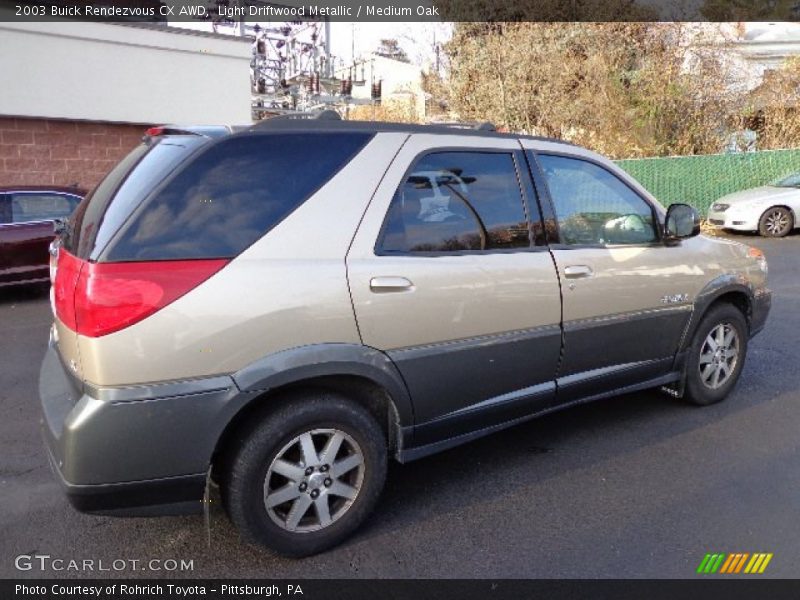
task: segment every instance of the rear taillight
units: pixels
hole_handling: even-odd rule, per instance
[[[58,266],[54,288],[56,313],[63,323],[78,333],[90,337],[99,337],[125,328],[151,315],[192,290],[225,266],[230,261],[223,259],[111,263],[92,263],[80,260],[62,249],[59,253]]]
[[[62,247],[57,250],[56,265],[51,271],[55,273],[52,289],[54,309],[57,317],[70,329],[76,330],[75,305],[74,298],[79,275],[85,263],[66,251]]]

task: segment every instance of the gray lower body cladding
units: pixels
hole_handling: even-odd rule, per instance
[[[767,318],[771,308],[772,298],[772,292],[766,289],[754,295],[752,307],[752,313],[750,319],[750,330],[751,336],[761,332],[765,326]]]
[[[391,394],[401,424],[413,424],[409,400],[401,379],[386,356],[374,349],[346,344],[326,344],[317,346],[306,346],[271,355],[231,375],[119,388],[96,388],[76,380],[64,364],[55,346],[48,348],[40,373],[39,390],[43,413],[42,428],[52,467],[74,507],[82,511],[131,516],[196,512],[202,509],[202,499],[209,466],[226,428],[243,408],[268,391],[290,384],[338,374],[365,377],[377,382]]]
[[[685,353],[555,376],[560,331],[539,330],[487,340],[470,340],[453,345],[433,360],[441,370],[429,370],[427,351],[406,352],[394,357],[404,377],[385,354],[369,348],[342,344],[303,347],[272,355],[232,375],[151,385],[98,389],[72,378],[54,346],[49,348],[40,373],[40,394],[43,411],[43,432],[52,466],[73,505],[81,511],[126,515],[170,514],[200,511],[208,469],[223,431],[241,409],[268,390],[295,382],[345,372],[377,381],[388,390],[396,405],[399,444],[396,458],[410,461],[559,408],[623,392],[677,382]],[[772,300],[767,291],[754,297],[750,318],[751,336],[763,328]],[[480,367],[488,363],[502,366],[507,382],[487,377]],[[414,417],[406,384],[412,388],[417,403],[427,400],[435,404],[417,404],[418,411],[431,413],[426,421]],[[470,385],[458,390],[443,374],[451,370],[466,377]],[[510,351],[510,364],[489,362],[498,358],[497,344]],[[435,399],[458,403],[436,416]],[[659,335],[660,318],[650,322],[650,335]],[[514,383],[515,392],[492,387]],[[621,340],[617,351],[635,351]]]
[[[389,351],[389,355],[400,371],[414,401],[415,426],[414,445],[423,445],[513,419],[551,405],[555,399],[555,382],[561,345],[561,328],[555,325],[491,336],[485,336],[420,347]]]
[[[119,510],[124,514],[181,513],[200,510],[209,463],[224,427],[249,398],[238,389],[230,377],[220,377],[161,385],[99,390],[82,385],[71,377],[54,347],[49,347],[41,369],[39,385],[43,412],[42,429],[52,466],[73,505],[80,510],[92,512],[111,512]]]

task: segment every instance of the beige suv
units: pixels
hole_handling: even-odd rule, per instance
[[[486,127],[473,128],[277,118],[239,132],[224,128],[154,128],[81,204],[52,251],[54,325],[40,380],[45,435],[54,470],[77,509],[112,514],[165,514],[201,510],[208,480],[218,484],[230,517],[244,535],[286,555],[301,556],[325,550],[351,534],[377,504],[389,458],[406,463],[560,408],[625,392],[659,387],[701,406],[725,399],[741,374],[749,338],[763,328],[770,306],[763,253],[738,243],[700,236],[697,214],[685,204],[663,209],[651,195],[610,161],[587,150],[555,140],[497,133]]]

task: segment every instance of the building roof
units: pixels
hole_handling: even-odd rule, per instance
[[[780,23],[754,23],[748,24],[745,28],[744,40],[751,42],[761,42],[765,43],[778,42],[796,43],[800,42],[800,24],[796,23],[782,22]]]

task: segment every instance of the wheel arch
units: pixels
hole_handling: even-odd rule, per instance
[[[254,418],[261,418],[288,402],[297,402],[301,394],[327,391],[341,394],[363,406],[374,416],[384,432],[390,454],[398,458],[413,428],[413,407],[403,379],[391,360],[383,353],[370,347],[348,344],[320,344],[293,349],[267,356],[232,375],[233,380],[247,399],[228,419],[217,439],[211,461],[215,469],[224,465],[239,433],[252,424]]]
[[[776,208],[783,208],[787,210],[792,216],[796,225],[797,221],[797,213],[790,205],[786,204],[777,203],[770,206],[763,211],[762,212],[759,218],[759,221],[767,212]]]
[[[753,313],[754,297],[753,290],[733,275],[724,275],[707,284],[696,297],[692,314],[682,338],[680,349],[682,351],[687,349],[691,343],[697,328],[704,317],[712,307],[720,303],[725,302],[732,304],[743,313],[749,329]]]

